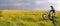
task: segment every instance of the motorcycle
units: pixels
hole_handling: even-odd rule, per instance
[[[57,23],[55,14],[55,10],[52,5],[51,7],[50,5],[51,9],[48,13],[49,14],[43,14],[43,18],[44,20],[48,20],[48,19],[52,21],[53,25],[56,26]],[[51,11],[52,13],[50,16]]]

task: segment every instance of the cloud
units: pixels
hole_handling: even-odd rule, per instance
[[[59,1],[55,1],[56,5],[54,6],[56,10],[60,11],[60,0]]]
[[[53,5],[56,10],[60,10],[60,0],[0,0],[0,9],[4,8],[5,9],[6,8],[13,9],[11,8],[16,9],[23,9],[26,10],[24,9],[29,10],[35,10],[44,9],[48,10],[51,9],[50,6]]]

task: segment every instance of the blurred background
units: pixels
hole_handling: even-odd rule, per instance
[[[50,10],[51,8],[50,7],[51,5],[54,6],[55,10],[56,10],[60,11],[59,7],[60,9],[60,0],[0,0],[0,9],[5,10],[5,9],[12,10],[20,10],[18,9],[23,10],[42,10],[40,9],[45,10]]]

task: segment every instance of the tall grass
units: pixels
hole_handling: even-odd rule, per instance
[[[0,19],[0,26],[53,26],[52,22],[49,20],[43,20],[43,19],[42,15],[45,14],[49,13],[48,12],[44,10],[43,12],[43,10],[39,11],[35,11],[34,9],[34,11],[26,10],[1,10],[0,13],[0,17],[3,17],[1,18]],[[60,12],[57,11],[56,14],[57,19],[56,19],[58,23],[57,22],[57,26],[60,26],[60,13],[59,15]]]

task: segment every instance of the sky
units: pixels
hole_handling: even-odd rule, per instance
[[[18,9],[23,10],[42,10],[40,9],[46,10],[50,10],[51,8],[50,7],[51,5],[54,6],[55,10],[56,10],[60,11],[60,0],[0,0],[0,9],[11,9],[12,10],[16,9],[20,10]]]

